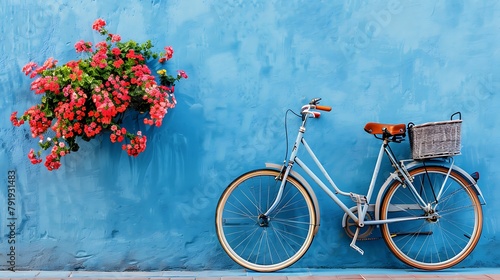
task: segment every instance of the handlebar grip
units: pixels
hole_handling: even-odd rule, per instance
[[[332,108],[329,106],[316,105],[316,109],[318,110],[327,111],[331,111]]]

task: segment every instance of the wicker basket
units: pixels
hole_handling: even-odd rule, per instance
[[[421,159],[452,156],[460,154],[461,144],[461,126],[462,120],[449,120],[451,121],[434,122],[417,125],[409,125],[409,132],[412,155],[413,159]]]

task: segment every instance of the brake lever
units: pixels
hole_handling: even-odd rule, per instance
[[[322,99],[320,98],[314,98],[314,100],[313,98],[309,104],[312,105],[316,105],[320,103],[318,102]]]

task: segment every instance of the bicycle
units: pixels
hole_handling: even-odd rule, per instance
[[[222,247],[232,260],[248,269],[261,272],[273,272],[287,267],[298,261],[307,251],[319,229],[320,221],[320,211],[317,198],[312,188],[304,178],[291,167],[297,165],[345,212],[341,224],[352,239],[350,246],[363,255],[363,250],[356,245],[356,241],[366,239],[375,227],[380,227],[382,237],[391,252],[403,263],[422,270],[439,270],[451,267],[462,261],[472,252],[479,240],[482,229],[482,205],[486,203],[478,185],[479,173],[469,174],[454,164],[453,155],[428,158],[420,160],[409,159],[397,160],[390,147],[390,143],[401,143],[405,138],[408,127],[404,124],[367,123],[364,130],[382,141],[367,194],[361,194],[342,191],[334,182],[304,138],[307,120],[321,117],[321,111],[328,112],[332,107],[319,105],[320,97],[301,107],[302,121],[290,155],[283,164],[266,164],[266,168],[250,171],[240,176],[230,183],[220,197],[216,210],[216,232]],[[384,153],[395,168],[380,188],[375,201],[371,201]],[[322,181],[298,156],[299,147],[304,147],[324,177]],[[349,207],[339,199],[339,195],[350,197],[356,206]],[[324,179],[329,183],[330,187],[325,184]]]

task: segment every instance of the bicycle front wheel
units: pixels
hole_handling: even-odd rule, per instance
[[[235,262],[248,269],[261,272],[270,272],[286,268],[300,259],[306,252],[313,240],[316,224],[316,217],[315,206],[306,188],[295,179],[289,176],[286,181],[282,197],[277,206],[268,216],[263,216],[273,203],[281,186],[280,171],[264,169],[249,172],[234,180],[225,190],[218,203],[216,213],[216,228],[218,238],[224,250]]]
[[[413,183],[417,193],[413,193],[410,187],[397,181],[392,184],[384,197],[380,211],[381,219],[411,218],[407,220],[390,222],[381,226],[383,237],[391,252],[403,262],[416,268],[427,270],[437,270],[449,268],[464,260],[472,251],[478,242],[482,231],[482,210],[480,202],[471,182],[452,169],[448,178],[447,174],[450,169],[440,166],[422,166],[410,171],[410,175],[414,178]],[[426,207],[422,207],[416,198],[417,194],[426,202]]]

